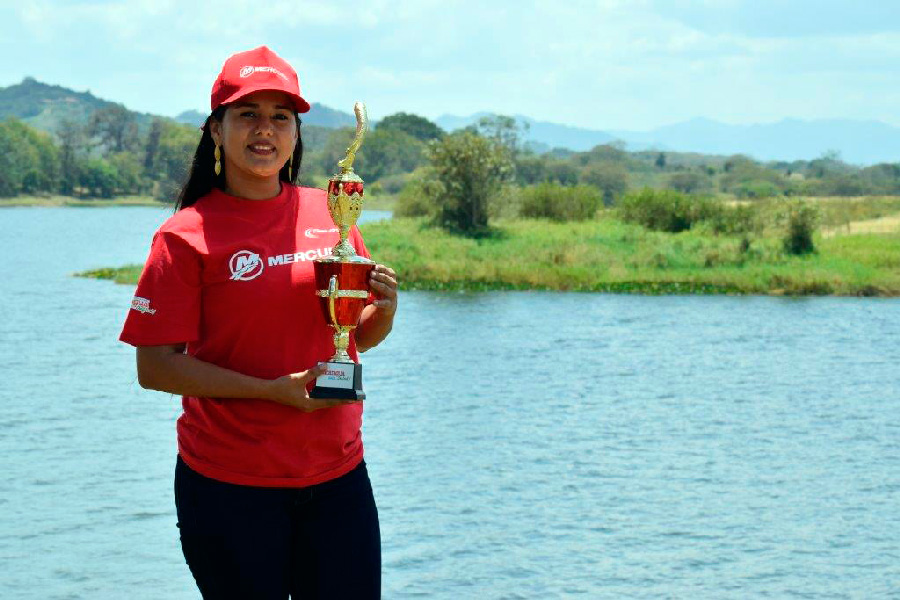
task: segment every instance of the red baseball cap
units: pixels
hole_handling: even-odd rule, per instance
[[[255,49],[234,54],[226,60],[219,75],[213,85],[211,95],[211,111],[224,104],[232,103],[253,92],[264,90],[274,90],[284,92],[292,99],[295,110],[299,113],[310,111],[310,105],[300,94],[298,76],[292,67],[266,46],[261,46]]]

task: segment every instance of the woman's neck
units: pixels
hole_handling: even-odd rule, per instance
[[[281,190],[281,183],[277,175],[270,178],[263,178],[249,177],[244,174],[239,172],[235,173],[226,172],[226,187],[224,191],[229,195],[249,200],[262,200],[272,198],[280,194]]]

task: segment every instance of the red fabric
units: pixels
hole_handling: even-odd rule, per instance
[[[210,101],[212,110],[223,104],[231,103],[253,92],[264,90],[284,91],[292,98],[296,112],[303,113],[310,110],[310,105],[301,95],[297,73],[290,65],[266,46],[261,46],[252,50],[236,53],[227,59],[212,88]]]
[[[196,358],[249,375],[270,379],[310,368],[334,355],[333,330],[327,325],[316,296],[312,258],[329,253],[340,237],[327,211],[326,194],[321,190],[283,185],[279,197],[259,201],[234,198],[217,190],[167,220],[154,236],[150,254],[140,279],[120,339],[135,346],[187,343],[187,353]],[[360,431],[363,405],[356,403],[307,413],[266,400],[183,397],[183,413],[177,424],[179,451],[186,463],[201,474],[222,481],[244,485],[285,487],[313,485],[342,475],[357,465],[364,455]],[[359,255],[369,255],[355,226],[349,236]],[[356,359],[355,343],[351,335],[350,355]]]

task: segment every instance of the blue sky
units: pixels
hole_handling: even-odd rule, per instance
[[[26,76],[92,93],[141,111],[172,115],[187,109],[207,110],[210,86],[228,54],[266,43],[296,67],[306,99],[350,112],[354,100],[365,100],[374,119],[402,110],[434,118],[445,113],[464,115],[483,110],[599,129],[647,129],[696,117],[707,117],[730,123],[772,122],[787,117],[874,119],[900,126],[900,1],[659,0],[610,1],[552,0],[479,2],[466,0],[256,1],[219,0],[215,2],[152,0],[124,2],[41,0],[0,0],[0,87],[16,83]]]

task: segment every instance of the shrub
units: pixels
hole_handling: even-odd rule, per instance
[[[766,198],[778,196],[782,195],[782,189],[770,181],[760,180],[752,180],[739,183],[731,189],[737,198]]]
[[[540,218],[547,218],[558,221],[570,221],[592,219],[603,204],[603,195],[598,189],[587,185],[565,186],[548,182],[523,188],[521,195],[521,215],[525,217]]]
[[[678,232],[687,230],[700,221],[712,218],[722,206],[709,198],[684,194],[673,190],[658,190],[646,188],[640,191],[626,195],[619,205],[619,215],[624,221],[638,223],[651,230],[670,232]]]
[[[739,204],[731,206],[720,204],[715,209],[709,212],[706,218],[709,228],[713,233],[732,235],[761,233],[764,223],[758,205],[754,204]]]
[[[813,237],[819,217],[819,211],[815,206],[798,200],[790,205],[787,215],[787,230],[783,239],[784,248],[787,253],[795,255],[809,254],[815,251]]]
[[[515,185],[507,184],[501,186],[496,192],[490,196],[488,203],[488,213],[490,218],[515,218],[521,215],[522,192],[522,188]]]
[[[422,216],[434,217],[437,213],[437,205],[434,199],[440,196],[441,190],[440,184],[430,174],[426,169],[418,172],[420,176],[407,183],[400,192],[394,207],[393,214],[397,216],[415,217]]]

